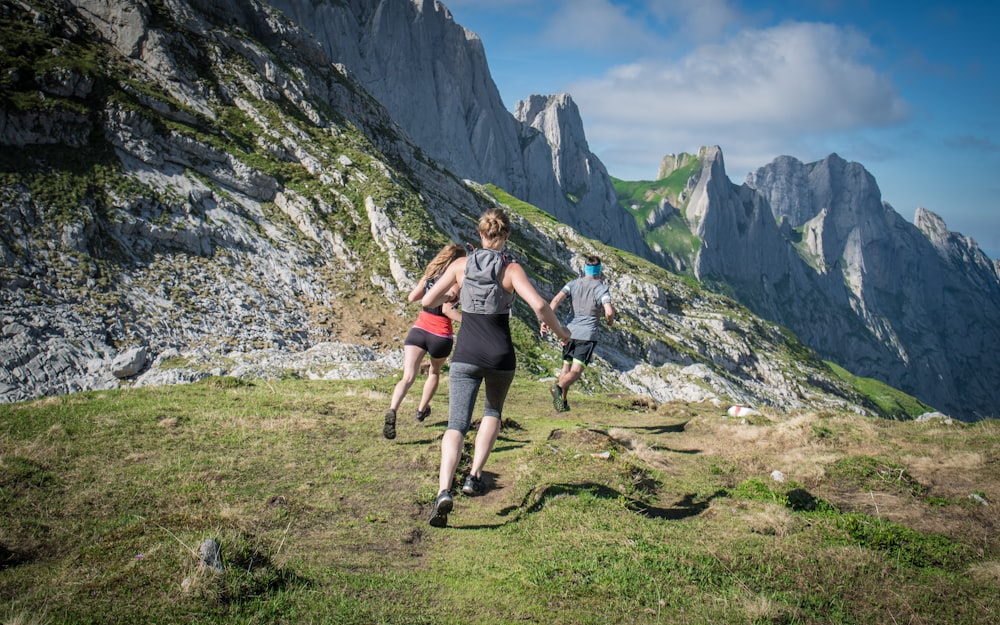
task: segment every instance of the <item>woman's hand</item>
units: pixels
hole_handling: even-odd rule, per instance
[[[560,324],[557,330],[552,331],[559,337],[563,344],[567,343],[571,338],[572,336],[568,329]]]

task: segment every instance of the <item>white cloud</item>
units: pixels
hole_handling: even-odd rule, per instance
[[[644,50],[657,45],[658,39],[645,20],[627,15],[627,5],[614,3],[609,0],[575,0],[561,3],[556,12],[549,16],[547,26],[539,39],[546,44],[568,49],[584,50],[589,52],[600,51]]]
[[[744,30],[725,43],[701,46],[679,60],[647,58],[609,70],[601,78],[580,80],[568,88],[587,123],[588,138],[604,162],[614,163],[625,153],[635,160],[646,158],[647,168],[654,169],[663,153],[692,149],[711,143],[722,145],[728,164],[769,155],[755,165],[761,166],[778,154],[792,153],[791,148],[830,134],[894,124],[905,119],[909,110],[890,79],[865,61],[873,51],[867,39],[854,31],[827,24],[791,23],[761,30]]]
[[[563,0],[550,2],[547,7],[552,11],[547,16],[540,43],[590,53],[597,51],[621,52],[666,49],[718,40],[727,29],[743,20],[743,15],[726,0]]]
[[[716,41],[732,24],[742,20],[742,13],[733,7],[728,0],[647,0],[647,10],[662,23],[667,24],[674,22],[677,24],[676,33],[681,34],[691,41]]]

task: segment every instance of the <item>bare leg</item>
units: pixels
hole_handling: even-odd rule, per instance
[[[394,411],[398,409],[408,391],[414,382],[416,378],[420,363],[426,351],[419,347],[411,345],[404,345],[404,366],[403,375],[400,381],[395,386],[389,409]]]
[[[421,399],[419,404],[417,410],[422,412],[428,407],[431,400],[435,394],[439,384],[441,370],[447,358],[430,358],[431,366],[424,384]]]
[[[584,365],[576,360],[571,363],[566,363],[560,376],[558,385],[562,391],[563,401],[567,399],[569,386],[581,378],[582,376]]]
[[[450,490],[454,476],[461,454],[464,439],[464,435],[460,431],[451,429],[447,429],[442,437],[441,448],[441,461],[439,473],[439,492],[443,490]]]
[[[475,447],[473,461],[469,473],[477,478],[481,478],[481,472],[487,461],[497,438],[500,428],[501,421],[500,418],[491,416],[484,416],[480,423],[475,440]]]

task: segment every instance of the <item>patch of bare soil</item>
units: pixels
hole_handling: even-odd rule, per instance
[[[329,307],[318,307],[310,312],[316,325],[329,331],[341,342],[368,346],[373,349],[382,349],[400,347],[419,311],[416,305],[409,306],[402,312],[380,300],[374,301],[363,295],[356,294],[339,300],[331,301]]]

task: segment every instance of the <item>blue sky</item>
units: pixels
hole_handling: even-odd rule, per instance
[[[665,153],[696,152],[701,145],[720,145],[731,181],[742,184],[747,173],[784,154],[811,163],[833,153],[860,163],[875,176],[885,201],[910,222],[918,205],[937,213],[952,231],[972,237],[991,258],[1000,258],[1000,36],[1000,2],[985,0],[958,2],[842,0],[779,2],[715,0],[444,0],[457,23],[480,35],[494,80],[509,111],[528,95],[569,93],[580,108],[589,145],[615,177],[630,180],[653,179]]]

